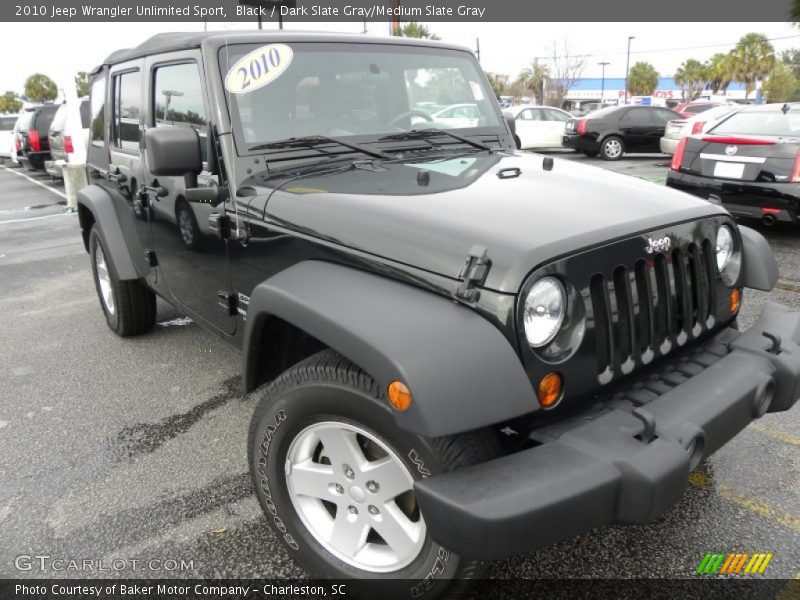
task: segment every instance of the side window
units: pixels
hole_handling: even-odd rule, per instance
[[[203,97],[203,91],[199,69],[196,63],[184,63],[159,67],[154,70],[153,81],[153,103],[154,127],[188,127],[193,128],[199,132],[201,139],[202,160],[207,161],[207,146],[208,124]]]
[[[134,71],[121,74],[114,77],[113,118],[113,139],[116,146],[121,149],[135,152],[139,151],[141,103],[141,75],[139,71]]]
[[[517,115],[516,120],[522,120],[526,121],[528,120],[532,120],[532,116],[531,111],[530,109],[526,109],[524,110],[523,110]]]
[[[104,135],[105,117],[104,113],[106,93],[106,79],[105,75],[100,75],[91,83],[90,100],[90,132],[91,144],[94,146],[104,146]]]
[[[629,126],[645,126],[653,124],[648,113],[649,111],[645,109],[634,108],[627,111],[620,121],[622,125]]]
[[[545,109],[545,112],[549,121],[566,121],[569,117],[565,114],[559,111],[551,109]]]

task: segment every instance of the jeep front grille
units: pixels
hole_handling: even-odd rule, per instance
[[[597,367],[601,382],[611,380],[615,372],[630,373],[637,364],[647,364],[657,355],[666,355],[674,344],[681,346],[690,338],[697,338],[702,331],[713,327],[716,308],[715,285],[716,270],[713,246],[708,238],[639,260],[629,266],[618,266],[609,274],[595,273],[590,282],[591,313],[594,321]]]

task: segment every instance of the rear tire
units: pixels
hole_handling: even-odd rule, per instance
[[[200,231],[192,208],[186,200],[180,200],[176,209],[176,218],[178,233],[183,244],[188,250],[197,250],[200,246],[202,239]]]
[[[325,350],[288,369],[270,384],[254,393],[259,400],[251,422],[248,445],[249,461],[257,496],[271,529],[294,559],[320,578],[348,579],[347,590],[357,590],[368,597],[399,591],[404,597],[433,598],[452,591],[452,580],[480,577],[484,563],[455,554],[431,540],[413,494],[413,481],[499,456],[502,452],[498,434],[490,429],[433,439],[426,438],[399,429],[384,394],[371,377],[335,351]]]
[[[624,146],[621,138],[617,136],[608,136],[601,144],[600,152],[601,156],[604,160],[611,161],[619,160],[624,155]]]
[[[156,294],[138,280],[119,280],[111,262],[107,260],[107,254],[96,225],[90,231],[89,244],[93,274],[97,294],[109,328],[121,337],[133,336],[147,332],[154,327],[156,319]]]

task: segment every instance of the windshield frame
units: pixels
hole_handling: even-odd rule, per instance
[[[475,72],[479,75],[478,82],[486,99],[486,103],[493,112],[498,125],[466,128],[455,128],[455,132],[462,136],[472,136],[491,135],[496,136],[502,145],[502,138],[508,135],[503,114],[482,68],[473,54],[467,49],[420,44],[397,43],[392,41],[338,41],[298,39],[276,39],[275,42],[286,43],[293,46],[306,45],[333,44],[352,47],[354,51],[369,52],[370,47],[396,48],[400,51],[418,50],[424,52],[451,53],[472,62]],[[266,154],[263,149],[252,149],[258,146],[275,142],[280,140],[267,140],[248,142],[245,138],[239,112],[231,98],[232,94],[223,87],[224,104],[230,121],[235,151],[239,157],[260,156]],[[229,46],[267,44],[274,40],[247,40],[239,38],[230,40],[228,44],[219,45],[216,49],[216,76],[224,81],[226,73],[227,58],[225,54]],[[379,133],[336,136],[344,140],[357,144],[374,144],[382,137],[400,132],[387,131]],[[307,156],[292,157],[292,161],[321,158],[318,153],[311,153]]]

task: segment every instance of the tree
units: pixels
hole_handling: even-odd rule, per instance
[[[790,100],[799,87],[799,83],[792,71],[783,61],[776,61],[773,70],[769,76],[764,82],[763,86],[763,90],[766,95],[768,102],[785,102]]]
[[[711,84],[711,88],[714,93],[725,92],[728,86],[733,79],[734,75],[734,67],[731,54],[717,53],[708,60],[705,65],[707,81]]]
[[[75,83],[78,97],[88,96],[89,94],[88,73],[84,71],[79,71],[75,76]]]
[[[515,81],[515,95],[525,95],[526,93],[535,96],[536,100],[543,103],[544,101],[544,90],[547,82],[550,78],[549,69],[546,65],[538,63],[538,58],[527,67],[522,70]]]
[[[731,51],[734,80],[739,81],[745,84],[746,97],[753,91],[757,80],[762,79],[772,71],[775,61],[774,49],[764,34],[750,33],[742,37],[735,48]]]
[[[44,74],[37,73],[28,77],[25,82],[24,87],[25,96],[31,101],[36,102],[46,102],[55,100],[58,94],[57,86],[54,81]]]
[[[793,49],[782,51],[780,59],[783,64],[793,75],[796,80],[800,83],[800,49]],[[796,101],[800,100],[800,84],[790,98],[790,101]]]
[[[646,62],[640,61],[631,66],[628,78],[628,92],[634,96],[647,96],[652,95],[658,85],[659,74],[651,64]]]
[[[419,38],[435,40],[440,40],[439,36],[433,33],[424,25],[413,21],[407,23],[398,29],[396,35],[400,37]]]
[[[23,104],[19,99],[16,93],[12,91],[6,91],[0,98],[0,113],[18,113],[22,108]]]
[[[681,85],[682,95],[685,100],[694,100],[701,94],[705,86],[707,79],[707,68],[701,63],[694,59],[687,59],[676,71],[674,77],[675,82]]]
[[[586,66],[586,57],[572,54],[570,48],[568,40],[565,38],[560,49],[555,41],[553,42],[549,73],[550,79],[546,103],[560,108],[563,107],[566,96],[580,78]]]
[[[498,74],[487,72],[486,75],[490,85],[496,97],[499,97],[505,94],[508,84],[509,76],[504,74]]]

